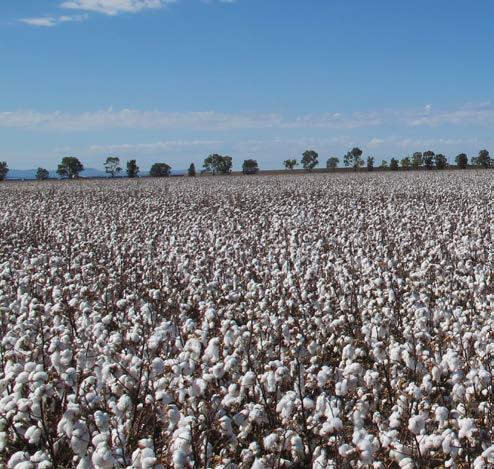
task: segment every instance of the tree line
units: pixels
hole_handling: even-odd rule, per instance
[[[401,159],[393,158],[389,161],[383,160],[379,168],[383,170],[392,170],[427,169],[445,169],[449,166],[447,157],[443,154],[429,150],[424,152],[416,152]],[[204,161],[201,174],[230,174],[232,170],[233,157],[217,154],[210,154]],[[469,165],[481,168],[490,168],[494,162],[487,149],[482,149],[477,156],[470,159],[465,153],[458,154],[455,158],[455,165],[460,169],[466,169]],[[365,165],[368,171],[374,171],[375,158],[369,155],[364,161],[362,149],[354,147],[343,156],[344,166],[352,168],[356,171]],[[61,178],[73,179],[78,177],[85,167],[77,157],[69,156],[63,158],[56,171]],[[319,154],[313,150],[307,150],[302,155],[300,163],[305,170],[310,172],[319,165]],[[119,176],[123,170],[119,157],[109,155],[104,164],[105,171],[111,178]],[[148,174],[152,177],[169,177],[172,169],[167,163],[157,162],[152,165]],[[243,174],[256,174],[259,170],[259,165],[255,159],[247,159],[243,161],[242,170]],[[135,158],[126,162],[126,176],[130,178],[138,177],[140,170]],[[330,156],[326,162],[326,168],[330,171],[335,171],[341,160],[335,156]],[[6,179],[9,169],[6,161],[0,161],[0,181]],[[299,165],[297,159],[287,159],[282,163],[287,170],[292,170]],[[39,167],[35,176],[39,180],[49,179],[49,170]],[[188,170],[188,176],[195,177],[197,172],[193,162]]]
[[[449,166],[447,157],[443,154],[429,150],[424,152],[416,152],[401,159],[391,158],[388,165],[388,160],[383,160],[379,169],[399,170],[400,166],[404,170],[413,169],[417,170],[422,168],[430,170],[434,168],[439,169],[445,169]],[[373,171],[375,167],[375,158],[369,155],[364,161],[363,152],[359,147],[354,147],[343,156],[343,162],[345,166],[352,168],[356,171],[365,164],[368,171]],[[319,154],[313,150],[307,150],[302,155],[301,164],[304,170],[310,171],[319,165]],[[493,160],[487,150],[483,149],[479,153],[477,157],[473,157],[470,162],[472,166],[484,168],[488,168],[492,166]],[[460,153],[455,158],[455,165],[461,169],[466,169],[469,165],[469,157],[464,153]],[[326,164],[326,168],[331,171],[335,171],[340,163],[340,158],[333,156],[327,159]],[[288,159],[283,162],[286,169],[292,170],[300,163],[295,159]]]

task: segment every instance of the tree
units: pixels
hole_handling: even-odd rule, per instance
[[[302,160],[302,164],[305,170],[306,170],[310,172],[313,168],[319,164],[318,157],[318,153],[312,150],[308,150],[303,153]]]
[[[232,158],[229,156],[224,156],[217,154],[210,154],[204,161],[204,167],[207,172],[211,172],[214,174],[218,173],[221,174],[228,174],[231,172],[232,162]]]
[[[256,174],[259,170],[258,164],[256,160],[252,159],[246,159],[248,160],[244,160],[243,164],[242,169],[243,174]]]
[[[78,158],[74,157],[64,157],[61,162],[58,166],[57,172],[62,178],[67,177],[65,178],[71,179],[79,177],[79,173],[84,170],[83,164],[79,160]]]
[[[429,150],[423,153],[423,163],[425,167],[427,170],[431,170],[433,168],[434,162],[434,156],[435,156],[434,152]]]
[[[0,181],[2,181],[6,179],[8,171],[9,171],[8,164],[4,161],[0,161]]]
[[[138,167],[135,159],[134,159],[127,161],[127,176],[130,178],[136,178],[138,175],[139,171],[139,167]]]
[[[477,166],[479,166],[485,169],[485,168],[489,168],[491,164],[491,158],[489,153],[490,152],[485,149],[481,150],[480,149],[479,155],[476,157],[472,159],[473,164]]]
[[[436,168],[441,170],[446,168],[448,165],[447,158],[445,155],[441,154],[436,154],[434,158]]]
[[[195,177],[196,175],[196,171],[194,163],[191,163],[188,170],[188,176],[191,177]]]
[[[333,172],[334,172],[340,161],[339,158],[335,157],[329,157],[326,164],[327,169],[332,171]]]
[[[468,165],[468,156],[464,153],[459,153],[455,158],[455,162],[458,168],[461,169],[466,169]]]
[[[382,160],[381,165],[380,164],[381,169],[385,170],[388,169],[388,162],[386,160]]]
[[[363,153],[361,149],[357,147],[354,147],[353,149],[346,154],[344,158],[344,162],[345,166],[350,166],[355,170],[353,171],[357,171],[358,167],[362,166],[363,164],[362,153]]]
[[[111,175],[112,178],[116,176],[117,174],[121,172],[122,168],[120,166],[120,161],[119,157],[113,157],[109,156],[106,160],[105,165],[104,163],[106,173]]]
[[[283,163],[286,169],[293,170],[295,166],[299,165],[296,159],[288,159],[283,161]]]
[[[397,159],[393,158],[391,158],[390,163],[390,169],[395,171],[399,169],[399,163]]]
[[[49,171],[43,168],[39,167],[37,170],[36,175],[36,179],[39,180],[45,180],[49,178]]]
[[[412,163],[410,159],[410,157],[404,157],[401,161],[401,165],[404,170],[409,170],[410,167]]]
[[[374,157],[369,156],[368,158],[367,156],[367,170],[369,171],[373,171],[374,169]]]
[[[169,177],[170,175],[171,168],[168,164],[164,163],[154,163],[151,168],[150,171],[150,176],[155,177]]]
[[[423,162],[423,157],[422,152],[415,152],[413,154],[411,162],[413,169],[417,170],[418,169],[422,166]]]

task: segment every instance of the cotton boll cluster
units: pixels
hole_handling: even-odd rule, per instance
[[[233,469],[284,467],[470,467],[485,469],[494,466],[494,298],[493,185],[489,171],[349,175],[326,174],[125,181],[69,181],[1,184],[0,189],[0,378],[0,465],[10,468],[168,468],[213,467]]]

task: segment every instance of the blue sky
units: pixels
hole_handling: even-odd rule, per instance
[[[142,169],[156,161],[165,161],[178,170],[194,162],[199,165],[210,152],[230,154],[239,168],[244,158],[255,157],[264,168],[278,168],[286,157],[299,157],[306,148],[318,150],[322,162],[335,155],[340,157],[355,144],[378,161],[429,149],[451,157],[464,150],[472,156],[485,147],[494,149],[494,61],[494,2],[487,0],[470,1],[448,0],[381,1],[305,0],[1,0],[0,13],[0,160],[6,160],[11,168],[55,167],[63,156],[77,155],[87,167],[101,168],[108,155],[137,159]]]

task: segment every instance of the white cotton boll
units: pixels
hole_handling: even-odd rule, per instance
[[[220,362],[213,366],[211,370],[213,375],[216,379],[220,379],[224,376],[225,372],[224,365],[222,362]]]
[[[322,436],[326,436],[326,435],[335,433],[339,431],[343,428],[343,424],[340,418],[336,417],[337,418],[330,418],[323,424],[320,432]]]
[[[22,462],[15,465],[15,469],[34,469],[35,467],[36,466],[32,463],[28,461],[24,461],[26,462]]]
[[[264,376],[264,380],[267,390],[269,393],[273,393],[276,391],[277,387],[277,383],[275,373],[274,371],[268,371]]]
[[[494,467],[494,445],[492,445],[483,451],[481,455],[476,458],[474,462],[474,469],[486,469]]]
[[[448,419],[448,415],[449,413],[447,408],[445,407],[440,406],[436,408],[435,413],[435,420],[441,424],[442,425]]]
[[[157,460],[157,458],[153,456],[148,456],[141,459],[141,465],[142,469],[150,469],[154,468]]]
[[[348,390],[348,383],[347,379],[345,379],[341,382],[337,382],[335,386],[335,394],[338,396],[343,396],[347,394]]]
[[[254,462],[251,467],[251,469],[267,469],[267,467],[261,459],[256,458]]]
[[[292,454],[295,459],[304,455],[304,446],[302,438],[298,435],[293,435],[290,440],[291,450]]]
[[[87,450],[89,443],[90,439],[90,435],[87,431],[86,423],[79,423],[72,433],[70,445],[73,452],[80,457],[84,456]]]
[[[402,469],[415,469],[416,466],[412,458],[407,457],[402,459],[399,462],[399,467]]]
[[[24,437],[28,440],[30,444],[34,444],[34,445],[38,444],[42,432],[41,431],[37,426],[30,426],[26,431]]]
[[[8,461],[7,466],[9,469],[13,469],[18,465],[24,462],[29,461],[29,454],[20,450],[12,455]]]
[[[128,408],[129,410],[132,406],[132,401],[131,397],[125,394],[119,398],[119,399],[117,403],[117,409],[122,413],[124,413]]]
[[[256,376],[254,372],[252,371],[248,371],[243,377],[241,383],[242,386],[245,387],[250,387],[254,385],[256,380]]]
[[[213,363],[217,363],[220,359],[220,352],[219,347],[220,339],[216,337],[214,337],[209,341],[208,345],[204,351],[203,357],[203,361]]]
[[[207,321],[213,321],[216,319],[217,315],[217,313],[215,309],[213,308],[208,308],[205,313],[205,317]]]
[[[413,433],[418,436],[425,428],[425,422],[423,417],[419,415],[415,415],[410,418],[408,424],[408,429]]]
[[[317,382],[319,387],[324,387],[328,381],[331,375],[331,371],[329,367],[327,366],[323,366],[321,370],[318,372],[317,377]]]
[[[340,445],[338,449],[338,452],[341,457],[346,458],[350,456],[354,453],[354,448],[348,444],[344,443],[345,444]]]
[[[174,430],[180,420],[181,415],[178,409],[174,406],[168,410],[167,415],[169,423],[168,427],[168,431],[170,431]]]
[[[458,421],[459,429],[458,436],[460,439],[463,438],[472,438],[473,435],[476,429],[475,428],[475,423],[474,419],[470,418],[460,418]]]
[[[107,414],[99,410],[94,413],[94,415],[95,423],[102,432],[107,431],[109,427],[109,418]]]
[[[327,469],[328,467],[328,462],[326,454],[327,453],[323,450],[320,455],[317,456],[314,460],[312,465],[312,469]]]
[[[111,451],[106,444],[102,445],[99,445],[94,452],[92,456],[92,461],[97,469],[110,469],[115,467],[116,462],[113,456]]]
[[[265,449],[270,452],[276,452],[278,447],[278,435],[274,433],[272,433],[267,436],[263,439],[264,447]]]
[[[178,449],[173,452],[172,460],[175,469],[184,469],[186,464],[187,457],[185,453],[182,449]]]
[[[159,357],[157,357],[153,359],[152,364],[153,371],[157,374],[161,374],[164,372],[165,366],[165,362]]]
[[[121,310],[125,309],[127,305],[127,301],[125,299],[121,299],[116,302],[116,304],[117,308]]]

